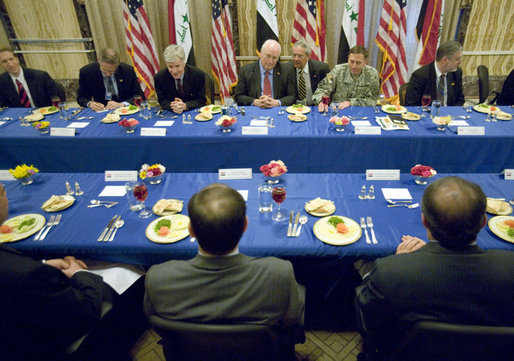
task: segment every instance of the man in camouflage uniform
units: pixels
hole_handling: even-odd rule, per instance
[[[363,46],[355,46],[349,50],[348,63],[337,65],[319,84],[317,89],[312,97],[314,104],[318,104],[318,108],[320,112],[327,110],[328,105],[321,103],[322,95],[327,95],[331,97],[332,102],[339,102],[338,109],[343,109],[349,106],[374,106],[379,96],[379,84],[378,73],[376,69],[367,65],[367,60],[368,52]]]

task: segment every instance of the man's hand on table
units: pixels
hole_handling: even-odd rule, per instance
[[[279,101],[268,96],[264,95],[262,95],[262,96],[254,100],[253,105],[256,106],[263,108],[271,108],[277,106],[279,106]]]
[[[88,106],[91,110],[96,111],[101,111],[105,109],[105,106],[101,103],[93,101],[90,101],[88,104]]]
[[[395,254],[410,253],[416,251],[422,247],[427,243],[419,238],[407,235],[403,235],[405,236],[402,236],[402,241],[398,246]]]
[[[320,102],[318,105],[318,110],[321,114],[323,112],[327,112],[328,110],[328,105],[323,103],[324,102]]]
[[[110,110],[122,107],[125,105],[122,103],[120,103],[110,100],[107,104],[105,108],[106,109]]]
[[[187,105],[179,98],[175,98],[175,100],[170,103],[170,107],[172,111],[178,114],[180,114],[185,111],[187,110]]]

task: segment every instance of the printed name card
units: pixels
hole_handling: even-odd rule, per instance
[[[50,136],[75,136],[75,128],[67,128],[55,127],[51,127],[50,130]]]
[[[105,171],[105,182],[122,181],[137,181],[138,173],[137,171],[118,171],[109,170]]]
[[[483,135],[481,136],[485,135],[485,127],[481,126],[472,126],[474,127],[469,126],[467,127],[458,127],[457,130],[457,134],[460,135],[479,135],[477,136]]]
[[[354,128],[355,130],[355,134],[362,135],[381,135],[381,127],[375,126],[358,126]]]
[[[505,169],[504,172],[504,179],[507,180],[514,180],[514,169]]]
[[[268,127],[259,127],[247,126],[243,126],[242,129],[242,135],[267,135],[268,133]]]
[[[166,134],[166,128],[154,128],[142,127],[141,130],[141,136],[165,136]]]
[[[240,169],[219,169],[218,172],[219,176],[219,180],[236,179],[252,179],[252,169],[250,168],[242,168]]]
[[[254,119],[250,122],[250,126],[260,126],[265,127],[267,123],[267,120],[264,120]]]
[[[400,170],[398,169],[367,169],[366,172],[366,180],[399,180],[400,178]]]
[[[84,128],[90,124],[89,122],[72,122],[66,127],[69,128]]]
[[[160,120],[162,121],[157,121],[154,125],[154,127],[169,127],[173,126],[173,125],[175,121],[165,120]]]
[[[125,195],[126,191],[125,186],[106,186],[98,196],[99,197],[121,197]]]
[[[14,176],[7,170],[0,170],[0,180],[3,181],[8,181],[15,180]]]
[[[370,122],[366,120],[361,120],[359,121],[355,120],[357,121],[352,121],[351,124],[355,127],[370,127],[371,125],[371,123]]]
[[[237,190],[238,193],[243,197],[244,201],[247,201],[248,199],[248,190]]]

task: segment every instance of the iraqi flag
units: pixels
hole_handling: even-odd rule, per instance
[[[265,41],[269,39],[273,39],[278,41],[279,37],[278,28],[277,14],[276,7],[276,0],[257,0],[257,42],[256,47],[259,52],[262,46]]]
[[[420,67],[435,61],[436,51],[439,43],[440,35],[440,30],[442,25],[444,8],[444,0],[424,0],[420,12],[416,28],[416,34],[418,42],[418,46],[414,64],[413,71]]]
[[[193,65],[195,64],[194,53],[190,25],[190,21],[188,4],[188,0],[168,0],[168,13],[169,35],[169,44],[177,44],[182,46],[185,52],[186,58],[186,62]]]
[[[364,46],[364,31],[365,9],[365,0],[345,0],[344,10],[341,31],[338,55],[338,62],[339,64],[347,62],[349,50],[356,45]]]

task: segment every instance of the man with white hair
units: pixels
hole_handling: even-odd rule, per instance
[[[235,99],[239,105],[252,105],[264,108],[269,108],[282,105],[287,106],[294,103],[296,96],[296,89],[294,81],[294,73],[290,67],[281,65],[279,61],[281,49],[280,44],[274,40],[269,39],[264,42],[260,52],[260,60],[244,66],[240,69],[238,82],[235,91]]]
[[[163,55],[167,68],[159,71],[154,77],[156,90],[159,102],[162,108],[169,110],[179,114],[185,111],[203,106],[206,102],[205,91],[205,76],[201,70],[193,66],[186,64],[186,58],[184,50],[180,45],[173,44],[168,46],[165,50]]]

